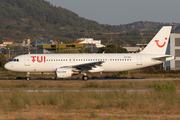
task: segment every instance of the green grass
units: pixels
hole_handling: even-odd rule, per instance
[[[164,84],[163,84],[159,82],[155,82],[154,87],[155,85],[155,90],[158,91],[176,91],[176,89],[175,85],[169,82],[168,82]]]

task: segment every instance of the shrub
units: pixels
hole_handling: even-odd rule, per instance
[[[155,82],[154,86],[155,84],[155,90],[158,91],[176,91],[176,88],[174,84],[170,84],[168,81],[166,84],[158,83],[160,82]]]

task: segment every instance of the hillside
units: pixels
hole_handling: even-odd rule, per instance
[[[124,31],[130,31],[128,30],[138,29],[142,32],[147,31],[157,31],[161,28],[163,27],[161,26],[173,26],[173,27],[172,31],[175,32],[180,32],[180,23],[165,23],[155,22],[143,21],[139,21],[137,22],[136,22],[128,24],[122,25],[118,25],[119,28]]]
[[[85,18],[80,17],[76,14],[75,13],[63,8],[54,6],[49,3],[49,2],[42,0],[0,0],[0,23],[1,21],[0,28],[0,40],[5,39],[13,39],[16,41],[22,41],[23,39],[30,38],[33,40],[42,39],[47,40],[59,37],[63,39],[65,38],[64,42],[69,42],[73,38],[83,37],[84,36],[84,32],[120,32],[120,30],[117,26],[105,25],[100,24],[95,21],[85,19]]]
[[[87,30],[110,31],[119,30],[119,29],[112,26],[110,26],[102,25],[94,21],[88,20],[84,18],[80,17],[76,14],[66,9],[64,9],[60,7],[56,7],[52,5],[48,2],[43,0],[0,0],[1,4],[0,5],[0,18],[7,18],[12,20],[21,21],[27,21],[27,24],[33,26],[47,28],[66,29],[66,28],[70,30],[78,30],[76,29],[83,30]]]
[[[12,40],[16,42],[22,43],[22,41],[29,38],[32,41],[41,41],[56,40],[59,38],[61,42],[66,43],[70,43],[74,41],[78,38],[85,37],[91,37],[95,39],[99,39],[103,41],[101,42],[106,45],[109,44],[115,44],[119,46],[135,46],[136,44],[141,42],[141,34],[143,31],[144,35],[147,40],[147,43],[160,28],[165,25],[173,25],[173,32],[180,32],[180,24],[172,23],[174,24],[166,23],[162,23],[142,21],[132,23],[124,25],[113,25],[115,26],[99,24],[97,21],[88,20],[82,17],[80,17],[75,13],[61,7],[57,7],[52,5],[48,2],[43,0],[0,0],[0,44],[4,40]]]

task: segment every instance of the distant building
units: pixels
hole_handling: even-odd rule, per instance
[[[125,48],[128,52],[133,53],[134,53],[138,52],[142,50],[140,47],[122,47]]]
[[[2,44],[0,44],[0,48],[4,48],[4,45]]]
[[[0,49],[0,53],[2,53],[3,49]]]
[[[10,45],[12,46],[22,46],[22,43],[14,43],[12,44]]]
[[[141,50],[147,46],[147,44],[142,44],[138,43],[137,45],[136,43],[136,46],[141,48]]]
[[[13,54],[21,55],[24,54],[29,54],[28,51],[29,50],[24,50],[26,49],[22,50],[6,50],[6,54],[10,54],[8,53]],[[36,49],[38,50],[34,49],[30,49],[30,54],[42,54],[51,53],[47,50],[43,49]]]
[[[172,55],[176,57],[176,59],[165,63],[164,66],[168,71],[168,69],[173,70],[179,70],[180,68],[180,34],[174,33],[173,32],[170,36],[170,39],[166,54],[168,54]]]
[[[42,44],[44,45],[39,45],[39,48],[42,49],[56,50],[59,48],[61,49],[63,48],[64,49],[68,48],[72,49],[72,48],[76,49],[80,49],[83,48],[83,44],[59,44],[59,46],[58,48],[58,44]]]
[[[78,40],[72,43],[73,44],[80,44],[78,43],[87,44],[96,44],[94,45],[98,48],[103,47],[105,47],[105,46],[101,44],[101,40],[93,40],[93,38],[78,38],[80,39],[76,39]]]
[[[37,45],[38,47],[38,45],[49,44],[53,44],[53,41],[34,41],[36,42],[31,42],[31,46],[34,47]]]
[[[3,41],[3,46],[10,45],[14,43],[14,41]]]
[[[101,47],[105,47],[105,46],[101,44],[101,40],[93,40],[93,38],[78,38],[80,39],[76,39],[78,40],[72,43],[73,44],[83,44],[83,49],[89,48],[92,52],[96,52],[99,50],[97,49]]]

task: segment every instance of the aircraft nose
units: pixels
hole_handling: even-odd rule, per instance
[[[7,63],[3,66],[8,70],[10,70],[11,66],[9,63]]]

